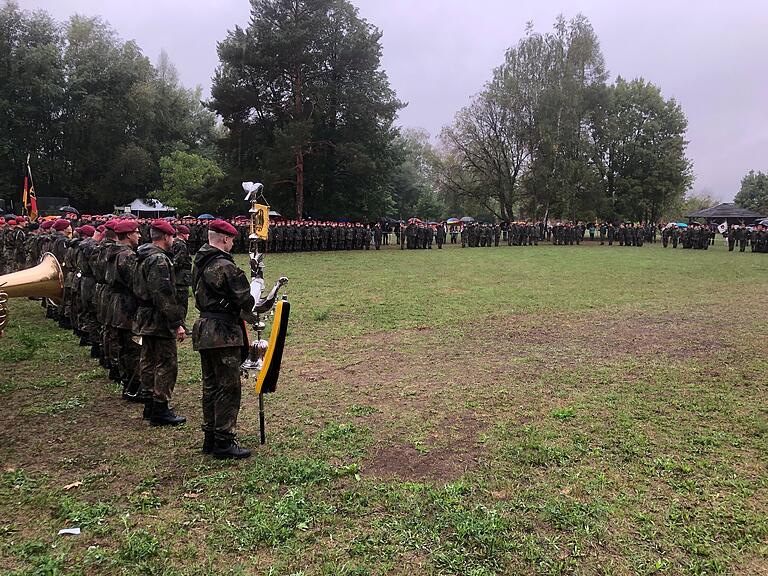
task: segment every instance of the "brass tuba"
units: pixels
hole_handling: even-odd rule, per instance
[[[40,297],[49,299],[55,304],[59,305],[63,297],[63,287],[64,279],[61,267],[57,259],[53,254],[46,252],[37,266],[5,275],[0,276],[0,335],[6,323],[8,313],[7,302],[8,298],[25,297]]]

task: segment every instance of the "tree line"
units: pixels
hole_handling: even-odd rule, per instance
[[[685,157],[687,120],[680,106],[672,99],[664,99],[659,88],[642,79],[626,80],[621,77],[607,85],[608,75],[597,37],[586,17],[578,16],[570,21],[558,17],[551,33],[538,33],[529,25],[523,38],[507,52],[504,62],[496,69],[487,85],[441,134],[444,153],[439,183],[444,194],[458,204],[467,200],[504,221],[520,216],[538,218],[657,220],[668,208],[680,204],[691,183],[691,162]]]
[[[149,195],[162,186],[161,160],[177,153],[213,154],[215,115],[200,103],[200,90],[191,90],[180,86],[174,67],[164,53],[153,66],[135,42],[121,40],[113,29],[99,18],[73,16],[65,23],[58,23],[42,10],[32,13],[20,10],[16,1],[6,1],[0,8],[0,177],[3,198],[19,198],[27,154],[30,154],[38,196],[66,196],[75,204],[95,210],[111,211],[113,205]]]
[[[286,215],[373,220],[382,216],[440,218],[461,213],[509,221],[520,217],[588,219],[601,218],[655,219],[680,207],[691,182],[691,164],[685,155],[686,117],[678,104],[650,82],[618,78],[611,84],[597,38],[587,18],[557,19],[551,33],[538,33],[529,25],[523,38],[511,48],[480,93],[445,128],[434,145],[425,131],[396,128],[397,113],[402,107],[381,66],[381,31],[363,19],[348,0],[251,0],[251,18],[246,27],[235,27],[217,45],[219,60],[208,102],[201,102],[201,90],[181,87],[174,66],[163,53],[154,66],[133,41],[123,41],[105,21],[79,16],[58,24],[46,12],[23,12],[13,0],[6,0],[0,13],[0,195],[18,198],[27,152],[33,157],[38,194],[68,196],[73,203],[105,211],[136,197],[156,197],[184,212],[209,211],[227,214],[241,211],[240,181],[258,179],[265,183],[272,205]]]

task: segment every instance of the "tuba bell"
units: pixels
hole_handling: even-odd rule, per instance
[[[56,257],[52,254],[47,252],[43,256],[39,264],[35,267],[0,276],[0,334],[6,322],[8,313],[7,302],[8,298],[27,297],[40,297],[49,299],[55,304],[60,304],[63,297],[63,289],[64,279],[61,267]]]

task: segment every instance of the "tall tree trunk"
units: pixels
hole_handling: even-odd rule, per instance
[[[303,152],[304,142],[298,142],[296,146],[295,158],[296,158],[296,196],[295,207],[298,220],[303,219],[304,207],[304,161]],[[302,89],[302,78],[300,65],[296,65],[294,80],[294,119],[300,122],[303,118]]]

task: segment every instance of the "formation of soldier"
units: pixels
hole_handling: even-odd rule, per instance
[[[58,260],[63,274],[63,300],[58,306],[45,298],[41,302],[48,317],[80,338],[80,346],[90,346],[90,353],[107,371],[109,378],[121,386],[123,399],[143,405],[143,418],[153,426],[179,425],[187,421],[170,407],[178,371],[177,344],[192,334],[194,349],[201,353],[203,377],[203,451],[219,458],[246,458],[251,452],[236,445],[234,431],[240,404],[239,360],[242,348],[249,344],[239,319],[251,313],[254,303],[246,275],[236,267],[230,254],[239,231],[225,221],[215,220],[206,225],[207,241],[197,252],[194,265],[200,270],[193,294],[201,316],[190,333],[186,325],[190,288],[193,284],[193,263],[188,244],[190,227],[161,219],[143,223],[132,217],[113,218],[97,226],[67,218],[31,223],[22,218],[2,222],[0,253],[4,254],[3,274],[35,266],[43,254],[50,251]],[[142,243],[142,234],[146,234],[147,242]]]
[[[302,221],[282,221],[278,220],[269,227],[268,252],[320,251],[351,250],[369,250],[372,246],[378,251],[383,244],[388,243],[385,233],[380,222],[373,225],[359,223],[306,220]]]
[[[768,226],[761,224],[749,227],[742,223],[729,226],[723,234],[726,239],[729,251],[734,251],[738,246],[739,252],[745,252],[749,244],[752,253],[768,253]]]
[[[670,224],[662,228],[662,245],[665,249],[670,245],[674,248],[680,246],[684,249],[700,249],[707,250],[709,246],[714,245],[716,234],[716,226],[695,222],[687,226],[681,226],[675,223]]]

